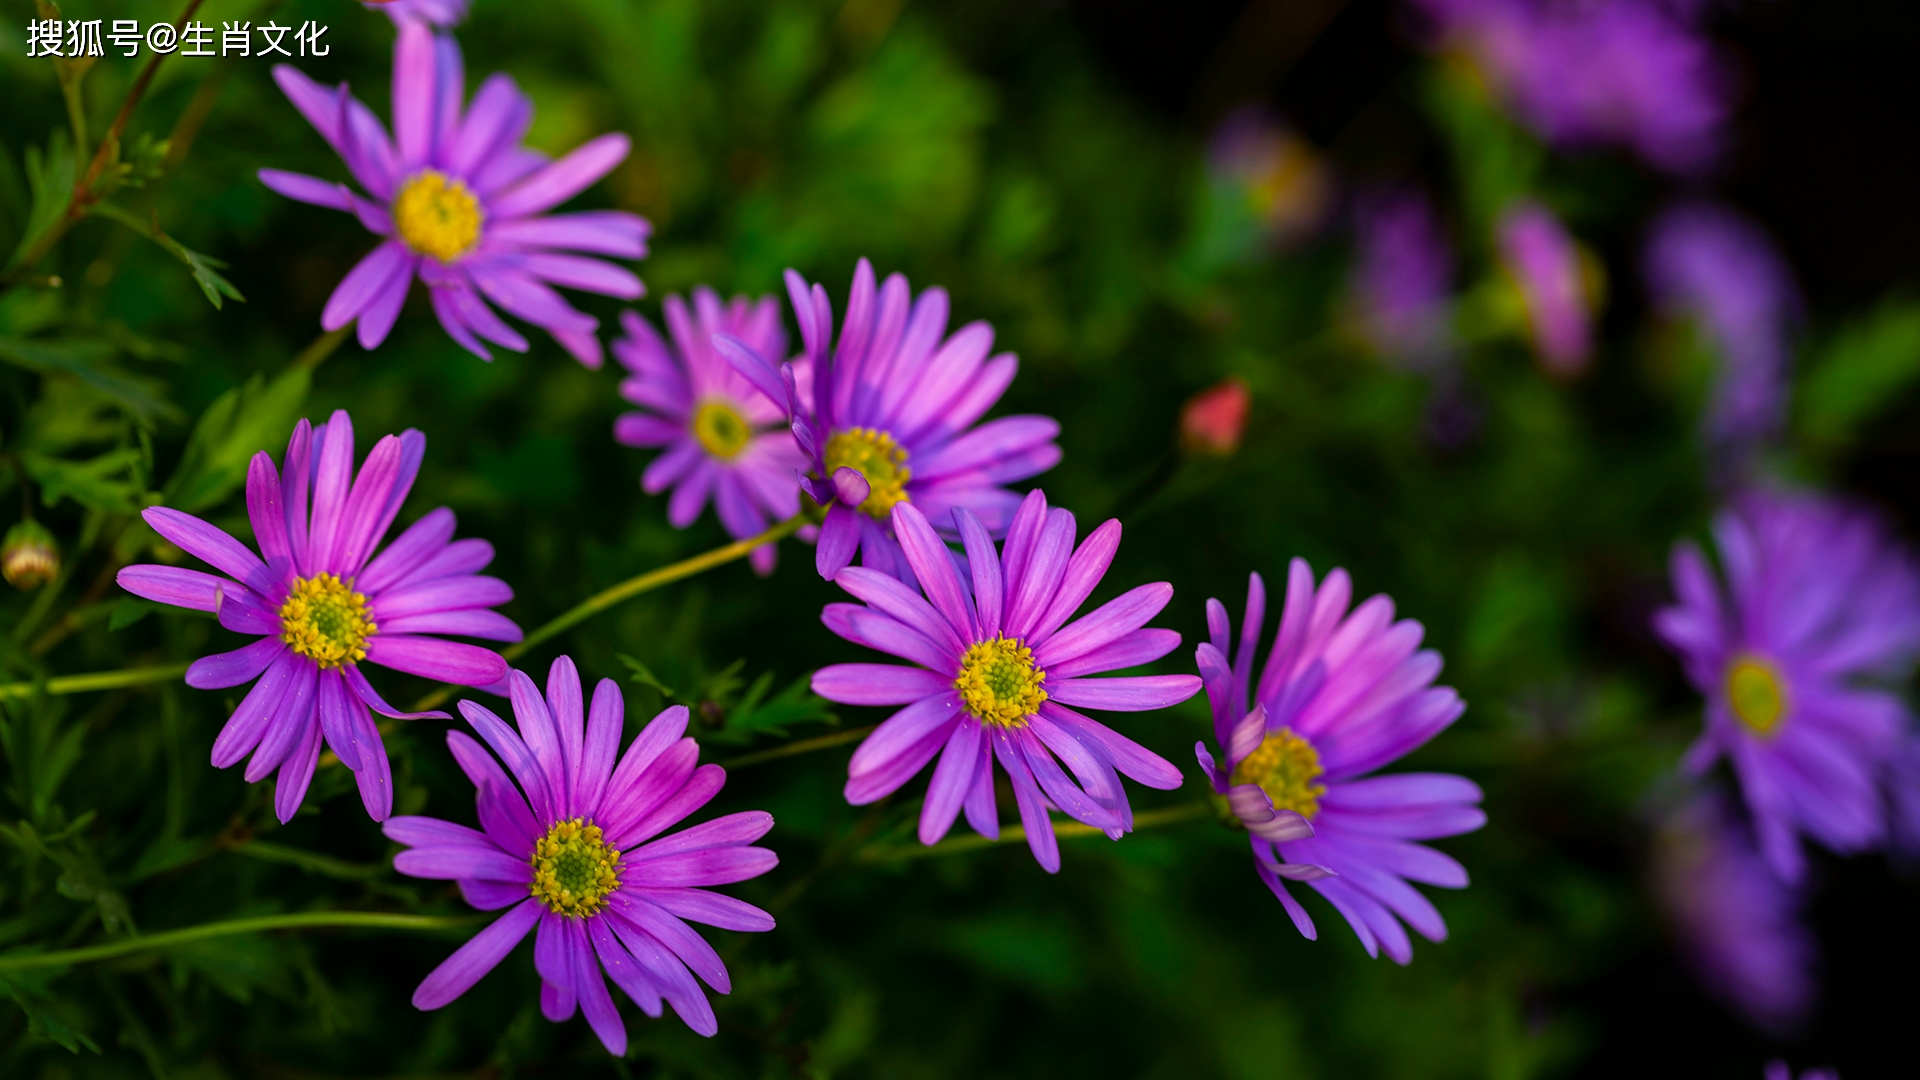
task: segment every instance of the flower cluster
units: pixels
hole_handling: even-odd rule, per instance
[[[773,539],[794,531],[816,542],[815,569],[859,602],[826,604],[821,620],[836,636],[907,663],[835,663],[812,674],[813,691],[835,703],[896,709],[851,753],[843,795],[852,806],[879,802],[932,766],[917,828],[923,845],[939,844],[962,814],[981,837],[1002,838],[999,778],[1010,788],[1021,836],[1044,871],[1061,870],[1060,835],[1095,831],[1117,841],[1138,824],[1122,777],[1161,791],[1181,787],[1182,772],[1139,741],[1086,714],[1168,710],[1207,690],[1224,759],[1197,749],[1223,823],[1252,837],[1256,871],[1308,938],[1314,924],[1285,882],[1306,882],[1346,919],[1370,952],[1409,962],[1407,926],[1438,942],[1446,924],[1410,882],[1463,888],[1466,870],[1421,842],[1480,827],[1479,788],[1456,775],[1368,775],[1437,735],[1463,713],[1420,632],[1379,596],[1352,609],[1344,570],[1320,583],[1295,559],[1276,645],[1257,681],[1252,667],[1265,599],[1255,574],[1237,648],[1223,607],[1211,601],[1196,673],[1135,673],[1178,649],[1180,633],[1151,625],[1174,597],[1168,582],[1137,585],[1083,613],[1117,557],[1122,526],[1110,519],[1081,538],[1073,513],[1008,487],[1058,463],[1060,424],[1037,414],[987,419],[1019,368],[984,321],[949,330],[949,294],[876,273],[859,260],[838,332],[827,292],[789,269],[785,283],[802,350],[790,358],[779,299],[723,298],[706,286],[662,303],[666,333],[627,310],[612,351],[626,370],[616,442],[660,451],[640,478],[676,528],[694,524],[710,501],[736,541],[710,562],[745,553],[763,576],[775,570]],[[193,662],[185,681],[200,690],[254,683],[211,748],[216,767],[246,761],[249,782],[276,775],[275,812],[283,823],[299,811],[326,750],[356,777],[366,810],[398,846],[397,872],[452,883],[472,908],[502,913],[426,976],[412,998],[421,1010],[450,1005],[533,933],[542,1014],[558,1023],[580,1012],[609,1053],[625,1054],[628,1036],[607,979],[651,1017],[668,1007],[703,1036],[720,1026],[705,991],[730,992],[727,964],[689,922],[748,932],[774,929],[766,911],[710,890],[771,872],[770,814],[745,810],[669,833],[719,794],[726,773],[700,760],[685,706],[667,707],[621,750],[626,710],[618,685],[603,678],[588,702],[572,659],[557,658],[542,689],[501,654],[445,636],[513,643],[529,640],[497,607],[514,599],[506,583],[481,574],[494,555],[486,540],[455,540],[452,511],[432,510],[387,542],[426,455],[419,430],[382,438],[357,465],[353,422],[340,410],[318,426],[301,420],[279,465],[259,452],[247,475],[246,510],[257,551],[200,518],[161,505],[143,515],[158,536],[216,571],[136,564],[118,572],[123,589],[150,600],[208,612],[255,643]],[[642,294],[637,277],[601,257],[644,256],[649,225],[625,211],[547,214],[610,171],[628,152],[624,136],[603,135],[556,162],[522,146],[533,104],[502,74],[466,102],[461,52],[448,28],[465,17],[465,0],[398,0],[381,6],[396,24],[393,137],[357,98],[282,66],[274,77],[361,187],[265,168],[260,180],[290,198],[351,213],[383,241],[339,282],[321,316],[329,333],[354,324],[366,349],[385,341],[417,276],[448,336],[474,354],[529,345],[494,309],[541,327],[585,365],[601,364],[599,322],[561,299],[555,285],[629,299]],[[444,711],[398,712],[362,673],[366,664],[507,697],[513,721],[468,698],[457,706],[473,733],[449,731],[447,749],[475,788],[477,827],[414,814],[393,816],[393,779],[376,714],[392,720],[451,719]],[[1447,257],[1425,204],[1399,203],[1372,219],[1381,256],[1362,268],[1356,289],[1387,334],[1381,348],[1415,357],[1442,349]],[[1238,448],[1253,398],[1247,381],[1232,377],[1182,411],[1181,450],[1225,457]],[[1301,191],[1269,133],[1224,152],[1280,229],[1290,200],[1321,205],[1325,190]],[[45,572],[48,553],[9,541],[9,581]]]

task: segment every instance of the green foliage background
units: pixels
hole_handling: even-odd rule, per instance
[[[736,978],[712,1041],[626,1008],[633,1053],[612,1063],[581,1022],[544,1022],[526,949],[451,1008],[423,1015],[407,1004],[413,985],[468,932],[325,931],[232,937],[60,971],[0,973],[0,1074],[12,1077],[737,1076],[1531,1077],[1578,1073],[1618,1031],[1619,979],[1677,975],[1643,885],[1645,831],[1698,707],[1645,629],[1673,539],[1701,532],[1712,505],[1695,424],[1709,360],[1683,330],[1634,320],[1631,238],[1664,189],[1616,158],[1550,159],[1482,101],[1413,60],[1393,96],[1465,249],[1467,295],[1498,309],[1486,240],[1491,215],[1517,193],[1543,196],[1609,258],[1618,313],[1587,379],[1550,382],[1495,316],[1464,358],[1471,437],[1436,441],[1430,380],[1381,365],[1337,328],[1347,251],[1336,239],[1276,255],[1247,242],[1232,199],[1206,176],[1202,142],[1115,88],[1066,11],[1010,0],[904,6],[899,0],[579,0],[513,5],[483,0],[461,32],[470,79],[507,69],[539,103],[531,143],[559,153],[606,129],[632,133],[636,153],[575,205],[631,208],[657,225],[642,312],[699,283],[758,295],[793,265],[843,301],[855,258],[952,291],[956,319],[987,318],[1024,366],[1001,411],[1057,415],[1066,460],[1041,482],[1087,526],[1122,512],[1127,536],[1099,601],[1142,580],[1172,580],[1178,595],[1161,622],[1198,641],[1206,596],[1239,605],[1250,569],[1279,579],[1290,556],[1340,566],[1424,623],[1470,709],[1455,728],[1400,767],[1463,772],[1487,789],[1488,829],[1439,844],[1470,867],[1472,888],[1434,896],[1453,933],[1403,968],[1367,957],[1334,911],[1309,898],[1322,940],[1302,941],[1252,873],[1242,838],[1205,822],[1064,844],[1064,871],[1048,877],[1019,845],[905,859],[923,780],[870,811],[840,799],[847,747],[738,768],[712,811],[770,809],[780,869],[731,891],[779,914],[771,935],[712,934]],[[350,218],[271,196],[253,176],[264,165],[339,178],[345,171],[274,87],[261,59],[167,61],[128,130],[117,219],[93,215],[0,288],[0,522],[13,522],[23,474],[66,559],[54,586],[0,597],[0,670],[0,754],[0,951],[69,947],[242,916],[302,910],[465,911],[452,888],[397,876],[343,769],[322,769],[302,815],[278,827],[267,788],[209,768],[206,750],[240,693],[193,692],[174,679],[111,692],[47,694],[42,679],[178,662],[233,645],[209,619],[124,598],[109,583],[118,564],[171,557],[134,514],[162,502],[248,534],[238,489],[253,451],[281,452],[294,419],[348,407],[364,440],[413,425],[428,435],[428,459],[401,523],[442,503],[497,547],[514,619],[531,628],[612,582],[726,542],[712,516],[680,533],[637,485],[646,456],[611,442],[618,370],[585,371],[547,340],[486,365],[448,342],[418,294],[377,353],[349,344],[311,373],[293,367],[334,284],[371,243]],[[791,542],[769,581],[737,563],[624,605],[532,652],[532,671],[565,650],[588,676],[625,679],[631,733],[669,699],[695,705],[707,758],[721,760],[880,719],[877,710],[830,709],[803,690],[810,669],[857,655],[816,619],[836,593]],[[1920,373],[1920,308],[1897,302],[1816,322],[1800,359],[1795,438],[1779,465],[1804,479],[1843,473],[1861,428]],[[24,247],[60,213],[76,167],[56,65],[23,57],[25,3],[5,0],[0,16],[0,255]],[[209,0],[199,18],[330,23],[331,56],[301,64],[387,113],[389,22],[345,2]],[[1254,413],[1235,457],[1182,460],[1164,487],[1142,487],[1169,460],[1180,402],[1229,374],[1251,384]],[[391,735],[397,810],[470,820],[470,789],[443,749],[443,722],[415,722]],[[1764,1050],[1706,1004],[1713,1027],[1690,1075],[1756,1076]],[[79,113],[97,140],[139,68],[113,55],[84,72]],[[1177,764],[1208,728],[1199,699],[1124,728]],[[170,4],[75,4],[69,16],[171,20]],[[386,672],[386,696],[409,702],[430,688]],[[1197,793],[1138,793],[1143,810],[1197,798]],[[618,304],[576,296],[610,328]]]

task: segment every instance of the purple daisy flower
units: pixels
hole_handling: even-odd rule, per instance
[[[930,846],[946,835],[962,809],[976,833],[999,837],[993,765],[996,760],[1010,780],[1029,847],[1044,870],[1058,872],[1059,852],[1048,811],[1054,808],[1117,839],[1132,828],[1132,813],[1116,771],[1152,788],[1171,791],[1182,783],[1178,768],[1073,708],[1134,712],[1169,707],[1199,692],[1200,680],[1188,674],[1091,679],[1086,676],[1152,662],[1179,646],[1179,633],[1143,626],[1172,599],[1167,582],[1138,586],[1076,621],[1068,622],[1100,581],[1119,546],[1120,522],[1107,520],[1075,549],[1076,523],[1069,511],[1049,508],[1038,489],[1021,502],[1000,552],[979,517],[963,506],[951,510],[966,553],[964,571],[916,504],[902,503],[892,508],[893,528],[924,595],[872,568],[844,568],[834,581],[865,604],[829,604],[821,617],[830,630],[850,641],[914,662],[918,667],[862,663],[834,665],[815,672],[812,689],[832,702],[904,707],[865,739],[851,757],[845,795],[851,805],[869,804],[895,791],[939,755],[920,816],[919,839]]]
[[[1656,302],[1671,315],[1693,317],[1712,340],[1721,364],[1703,425],[1709,439],[1720,446],[1745,446],[1771,439],[1780,430],[1786,418],[1790,353],[1787,333],[1800,305],[1790,269],[1763,231],[1731,210],[1705,203],[1686,203],[1665,211],[1652,229],[1645,256],[1645,275]]]
[[[557,285],[627,299],[643,295],[643,286],[632,272],[586,253],[630,259],[644,258],[650,225],[636,215],[615,210],[542,215],[602,177],[628,155],[626,135],[603,134],[555,162],[519,144],[532,120],[533,104],[504,73],[489,77],[463,112],[463,59],[452,35],[435,35],[422,21],[401,21],[395,49],[392,99],[397,103],[393,141],[371,110],[349,94],[345,83],[328,90],[287,64],[274,67],[274,78],[296,107],[340,155],[369,198],[341,183],[265,168],[257,174],[267,187],[291,199],[354,213],[366,228],[386,239],[341,279],[322,312],[322,327],[335,331],[358,318],[358,340],[370,350],[386,339],[416,275],[426,285],[437,318],[457,344],[486,360],[492,357],[481,340],[524,352],[528,341],[498,316],[488,302],[544,330],[582,363],[596,369],[603,360],[596,319],[575,309],[550,286]]]
[[[1907,708],[1891,686],[1907,677],[1920,650],[1920,576],[1910,555],[1873,516],[1831,498],[1754,492],[1717,516],[1713,527],[1726,579],[1726,590],[1691,542],[1677,544],[1671,561],[1677,604],[1655,614],[1654,629],[1679,656],[1688,677],[1707,699],[1703,734],[1685,756],[1686,769],[1701,774],[1724,754],[1738,779],[1766,862],[1784,881],[1799,882],[1805,871],[1800,832],[1843,854],[1871,849],[1885,840],[1888,820],[1879,785],[1909,723]]]
[[[355,774],[368,815],[383,821],[391,813],[391,781],[387,754],[369,710],[395,719],[446,718],[445,712],[401,713],[381,698],[359,668],[362,661],[440,682],[483,687],[504,678],[508,665],[495,651],[437,638],[444,633],[513,643],[523,636],[517,624],[489,608],[512,600],[512,590],[501,580],[477,574],[493,559],[493,545],[480,539],[452,540],[456,516],[445,507],[429,512],[376,555],[418,473],[426,439],[417,429],[380,439],[354,474],[354,431],[344,410],[316,429],[300,420],[279,473],[267,452],[255,454],[247,478],[247,511],[261,555],[198,517],[165,507],[148,508],[142,516],[160,536],[227,576],[155,564],[127,566],[116,579],[130,593],[156,602],[214,613],[226,629],[261,637],[250,646],[194,661],[184,680],[197,689],[231,688],[259,677],[212,745],[212,764],[223,769],[252,754],[244,775],[252,783],[278,771],[274,809],[282,823],[291,819],[303,801],[324,744]]]
[[[1357,209],[1357,256],[1350,288],[1359,332],[1382,355],[1412,366],[1426,366],[1445,356],[1448,345],[1448,309],[1452,256],[1445,234],[1427,198],[1416,192],[1391,192],[1363,200]]]
[[[1577,243],[1554,214],[1539,205],[1528,201],[1505,212],[1498,226],[1497,241],[1502,260],[1522,298],[1530,335],[1536,355],[1551,373],[1564,377],[1578,374],[1587,364],[1592,349],[1587,273]]]
[[[1304,881],[1326,898],[1347,921],[1371,956],[1382,950],[1399,964],[1411,961],[1411,944],[1401,920],[1431,941],[1444,941],[1447,931],[1440,913],[1409,882],[1464,889],[1468,874],[1455,859],[1415,842],[1478,830],[1486,821],[1479,787],[1463,777],[1433,773],[1365,776],[1424,744],[1458,718],[1466,708],[1452,688],[1432,685],[1442,666],[1437,652],[1417,649],[1424,629],[1412,619],[1395,622],[1391,599],[1377,594],[1348,613],[1352,587],[1346,571],[1335,568],[1316,589],[1310,566],[1298,557],[1290,563],[1288,588],[1276,638],[1257,683],[1252,670],[1267,603],[1263,579],[1253,573],[1236,653],[1228,613],[1216,599],[1206,604],[1211,639],[1196,650],[1225,763],[1217,763],[1203,742],[1195,744],[1198,760],[1230,820],[1248,830],[1257,871],[1305,937],[1317,937],[1313,922],[1285,884]]]
[[[437,27],[450,27],[464,20],[468,12],[471,0],[370,0],[362,5],[368,9],[379,11],[389,16],[397,25],[412,21],[422,22]]]
[[[668,521],[678,529],[692,524],[712,497],[724,528],[737,540],[752,537],[799,511],[798,475],[807,465],[784,421],[784,411],[758,391],[713,349],[713,335],[725,332],[762,356],[785,356],[786,340],[777,300],[768,295],[756,303],[740,296],[725,305],[710,288],[695,289],[691,313],[678,296],[668,296],[662,305],[671,345],[644,318],[628,310],[621,317],[626,334],[612,345],[615,357],[632,373],[619,387],[623,397],[647,411],[625,412],[615,421],[615,440],[634,447],[667,447],[644,472],[641,486],[650,495],[674,487],[668,510]],[[770,544],[755,549],[750,558],[757,573],[768,574],[775,564],[776,547]]]
[[[834,317],[825,291],[789,269],[786,279],[812,377],[807,387],[793,364],[780,371],[750,344],[722,333],[714,339],[721,352],[768,398],[785,408],[801,450],[813,466],[802,484],[817,504],[828,508],[819,533],[815,564],[821,576],[832,580],[859,550],[863,564],[909,582],[911,571],[890,526],[892,507],[909,501],[952,541],[952,511],[963,507],[980,520],[993,537],[1003,536],[1021,497],[1003,485],[1037,475],[1060,461],[1057,421],[1038,415],[1007,416],[973,426],[1003,394],[1018,368],[1013,353],[989,356],[994,330],[978,320],[947,336],[949,304],[945,290],[934,286],[913,299],[906,277],[893,273],[878,288],[868,260],[858,262],[836,350],[828,355]]]
[[[1548,142],[1568,148],[1611,144],[1629,147],[1650,164],[1673,173],[1697,174],[1713,166],[1724,146],[1730,90],[1724,67],[1711,45],[1658,0],[1601,0],[1591,3],[1555,3],[1542,0],[1415,0],[1435,23],[1441,42],[1467,53],[1527,125]]]
[[[1653,850],[1654,892],[1676,930],[1681,953],[1703,984],[1759,1027],[1787,1033],[1805,1019],[1814,1001],[1815,943],[1800,919],[1802,889],[1781,881],[1762,860],[1748,827],[1718,793],[1698,795],[1659,830]]]
[[[580,1010],[610,1054],[625,1054],[626,1032],[602,972],[651,1017],[661,1017],[663,999],[696,1032],[711,1037],[718,1022],[694,975],[720,994],[730,993],[729,975],[720,957],[687,921],[741,931],[770,931],[775,920],[759,908],[705,888],[755,878],[778,864],[774,851],[750,845],[772,829],[773,818],[761,810],[730,814],[655,840],[710,801],[725,783],[725,771],[715,764],[696,765],[699,747],[685,732],[690,713],[683,705],[663,710],[615,761],[626,715],[622,695],[613,679],[601,679],[587,710],[574,662],[562,655],[550,667],[545,698],[527,675],[515,669],[507,680],[518,731],[485,708],[463,699],[458,708],[495,754],[461,731],[448,732],[448,748],[475,786],[480,830],[431,817],[395,816],[383,826],[387,837],[409,848],[394,856],[395,869],[410,876],[456,881],[467,903],[480,910],[509,909],[430,973],[412,995],[415,1006],[426,1011],[447,1005],[480,981],[538,925],[533,961],[542,981],[541,1012],[556,1023]]]

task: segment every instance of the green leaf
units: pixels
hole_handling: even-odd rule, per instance
[[[1801,434],[1816,448],[1831,450],[1849,443],[1860,428],[1880,411],[1895,402],[1910,385],[1920,378],[1920,301],[1902,299],[1885,302],[1876,312],[1841,329],[1810,358],[1799,388],[1798,415]]]
[[[181,411],[162,397],[160,384],[128,374],[111,366],[108,361],[116,352],[115,346],[105,341],[81,338],[54,341],[0,336],[0,360],[38,373],[70,376],[112,399],[143,425],[151,427],[158,421],[179,418]]]
[[[162,490],[166,505],[191,513],[221,502],[244,483],[252,456],[284,443],[304,405],[311,379],[309,370],[293,370],[279,376],[269,383],[258,373],[243,386],[228,391],[209,405],[197,422],[178,466]]]
[[[92,212],[116,221],[149,238],[188,267],[195,281],[216,310],[223,307],[223,297],[244,302],[244,297],[218,271],[228,265],[223,261],[191,250],[169,235],[161,228],[156,211],[150,211],[147,219],[143,220],[137,215],[117,205],[103,201],[94,205]]]
[[[640,660],[625,654],[616,654],[616,658],[631,671],[630,679],[635,682],[652,688],[668,699],[674,699],[676,693],[667,686]]]
[[[84,507],[114,513],[137,513],[145,504],[145,487],[138,479],[138,470],[142,460],[142,451],[135,446],[109,452],[87,460],[73,460],[25,453],[19,458],[29,474],[40,485],[42,501],[50,507],[69,497]]]
[[[4,269],[13,270],[38,240],[63,219],[71,202],[75,180],[75,163],[66,133],[57,129],[52,135],[44,155],[36,147],[28,147],[25,154],[26,171],[31,201],[26,227]]]
[[[115,605],[109,618],[108,627],[109,631],[118,631],[134,624],[145,618],[149,614],[160,609],[158,605],[128,597],[122,597]]]
[[[27,1016],[29,1030],[48,1038],[72,1053],[78,1054],[82,1046],[96,1054],[101,1053],[100,1048],[86,1033],[68,1023],[63,1017],[29,995],[24,988],[12,979],[0,976],[0,985]]]
[[[773,673],[769,671],[758,676],[746,690],[737,704],[725,711],[722,730],[710,736],[718,742],[739,744],[748,742],[760,736],[785,737],[791,728],[805,724],[835,724],[838,720],[827,701],[811,692],[809,676],[802,676],[769,698],[766,694],[773,682]]]

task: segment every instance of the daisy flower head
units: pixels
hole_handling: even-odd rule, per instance
[[[1710,441],[1722,447],[1752,446],[1775,436],[1786,422],[1791,326],[1799,311],[1799,299],[1790,268],[1761,228],[1727,208],[1708,203],[1682,203],[1664,211],[1653,226],[1645,254],[1645,276],[1657,305],[1669,315],[1693,318],[1716,351],[1719,370],[1702,425]]]
[[[413,21],[422,22],[435,27],[451,27],[465,20],[471,0],[365,0],[363,6],[387,15],[398,25]]]
[[[1579,374],[1589,362],[1592,349],[1592,301],[1598,290],[1598,270],[1557,217],[1538,203],[1524,202],[1504,213],[1497,228],[1497,245],[1504,268],[1520,296],[1532,345],[1542,365],[1552,374],[1566,378]]]
[[[257,679],[211,747],[212,765],[226,769],[252,754],[244,775],[252,783],[278,771],[274,809],[283,823],[298,812],[324,746],[354,773],[368,814],[378,822],[391,814],[392,792],[388,758],[371,713],[398,719],[446,718],[446,713],[401,713],[381,698],[361,669],[367,663],[441,682],[483,687],[504,678],[508,665],[495,651],[440,638],[446,634],[515,643],[523,636],[517,624],[490,609],[514,597],[505,582],[477,573],[493,559],[493,545],[480,539],[452,540],[456,517],[444,506],[425,515],[379,552],[425,457],[425,438],[417,429],[381,438],[354,473],[354,430],[345,410],[317,428],[304,419],[296,426],[280,471],[264,451],[253,457],[247,480],[247,511],[259,553],[198,517],[165,507],[149,507],[142,516],[160,536],[226,576],[162,565],[129,565],[117,574],[121,588],[151,601],[215,613],[222,626],[260,639],[240,649],[199,659],[186,672],[188,686],[221,690]]]
[[[1223,759],[1217,762],[1202,741],[1194,749],[1228,822],[1248,832],[1257,871],[1306,938],[1316,938],[1314,922],[1286,886],[1301,881],[1320,893],[1344,917],[1368,952],[1408,964],[1413,948],[1402,922],[1433,942],[1445,940],[1447,929],[1437,909],[1409,882],[1464,889],[1469,877],[1457,860],[1416,842],[1478,830],[1486,821],[1477,784],[1458,776],[1434,773],[1367,775],[1418,748],[1454,722],[1466,708],[1452,688],[1432,685],[1443,663],[1435,651],[1418,649],[1424,630],[1416,620],[1395,621],[1392,599],[1378,594],[1349,611],[1353,588],[1347,572],[1335,568],[1317,587],[1308,563],[1293,559],[1279,627],[1264,667],[1255,677],[1255,653],[1264,623],[1266,596],[1261,575],[1252,574],[1237,647],[1227,609],[1216,600],[1207,601],[1210,640],[1197,649]]]
[[[1120,543],[1121,524],[1109,519],[1075,548],[1076,520],[1035,490],[1023,500],[998,551],[981,519],[963,506],[951,511],[965,550],[964,571],[916,503],[903,502],[892,508],[892,524],[919,590],[871,567],[844,567],[834,581],[864,604],[830,603],[821,616],[828,628],[845,639],[909,661],[918,666],[854,663],[821,668],[811,680],[815,693],[842,704],[904,706],[864,740],[851,757],[845,795],[851,805],[869,804],[895,791],[938,756],[920,818],[918,838],[929,846],[944,837],[963,809],[976,833],[998,838],[994,762],[1009,778],[1030,849],[1044,870],[1057,873],[1061,862],[1048,811],[1057,810],[1116,839],[1132,829],[1132,813],[1118,774],[1163,791],[1180,786],[1180,772],[1168,762],[1076,709],[1134,712],[1170,707],[1198,693],[1201,681],[1191,675],[1086,677],[1152,662],[1179,646],[1178,632],[1144,626],[1172,599],[1172,586],[1163,582],[1139,586],[1069,623],[1104,575]]]
[[[1694,796],[1666,821],[1655,836],[1652,861],[1654,893],[1672,925],[1681,954],[1705,987],[1763,1030],[1787,1035],[1805,1020],[1815,1001],[1815,941],[1801,919],[1805,890],[1780,880],[1762,859],[1750,829],[1724,794],[1711,790]]]
[[[352,213],[383,241],[342,279],[323,309],[321,325],[331,332],[357,320],[360,345],[371,350],[387,338],[416,276],[426,286],[435,315],[454,342],[485,360],[492,357],[483,341],[524,353],[529,342],[494,311],[494,306],[545,330],[579,362],[596,369],[603,361],[596,319],[574,308],[552,286],[556,285],[629,300],[643,294],[641,282],[631,271],[595,256],[644,258],[650,227],[645,219],[619,210],[545,214],[610,172],[630,151],[625,134],[603,134],[556,161],[519,144],[532,121],[533,105],[506,74],[494,73],[463,108],[464,80],[460,49],[450,34],[436,35],[423,21],[401,21],[393,60],[394,138],[368,108],[348,93],[346,85],[324,88],[290,65],[275,66],[274,79],[305,118],[341,156],[364,195],[344,184],[269,168],[258,171],[265,186],[291,199]]]
[[[1886,839],[1888,821],[1880,784],[1898,756],[1910,715],[1894,688],[1909,675],[1920,650],[1920,576],[1911,555],[1874,516],[1833,498],[1805,494],[1754,491],[1718,514],[1713,527],[1725,584],[1690,541],[1675,546],[1671,568],[1677,603],[1655,614],[1654,629],[1679,656],[1688,678],[1706,699],[1705,730],[1684,758],[1687,769],[1701,773],[1725,755],[1740,785],[1764,858],[1783,881],[1798,882],[1805,872],[1802,833],[1842,855],[1871,849]]]
[[[769,295],[756,302],[742,296],[723,303],[711,289],[695,289],[690,307],[677,296],[667,296],[662,308],[670,340],[664,339],[646,319],[631,311],[622,313],[623,336],[613,343],[613,354],[630,373],[620,386],[622,396],[643,410],[624,413],[615,421],[614,438],[625,446],[666,448],[643,473],[642,488],[651,495],[673,488],[667,519],[678,529],[693,523],[711,499],[728,534],[743,540],[767,530],[771,520],[790,518],[799,511],[798,475],[807,467],[778,405],[759,392],[714,349],[713,335],[725,333],[762,356],[784,356],[786,339],[777,300]],[[755,549],[750,558],[755,570],[764,575],[774,568],[776,549],[771,544]]]
[[[693,1031],[711,1037],[718,1020],[694,975],[718,993],[730,993],[729,975],[720,957],[688,921],[739,931],[770,931],[775,921],[766,911],[708,888],[758,877],[778,864],[773,851],[751,845],[773,827],[773,817],[762,811],[735,812],[669,835],[661,835],[712,800],[726,782],[719,765],[697,765],[698,744],[684,735],[690,713],[683,705],[661,711],[619,755],[626,707],[614,680],[602,678],[588,707],[574,662],[562,655],[550,668],[544,696],[527,675],[515,669],[508,678],[514,726],[474,702],[461,700],[459,709],[492,753],[461,730],[448,732],[448,748],[476,788],[479,829],[429,817],[399,816],[385,822],[385,835],[407,848],[394,857],[395,870],[415,877],[454,881],[473,908],[506,913],[459,948],[423,980],[412,999],[420,1010],[440,1009],[485,977],[537,925],[533,962],[542,982],[540,1006],[548,1020],[561,1023],[580,1011],[610,1054],[624,1055],[627,1035],[604,978],[612,981],[650,1017],[661,1017],[665,1001]]]
[[[832,350],[833,313],[825,289],[789,269],[786,279],[812,378],[792,364],[781,370],[739,338],[721,334],[714,339],[721,351],[760,391],[787,411],[794,435],[812,470],[802,485],[817,504],[827,509],[817,540],[816,566],[822,577],[831,579],[859,553],[863,565],[911,582],[911,569],[892,527],[892,507],[909,502],[949,540],[957,540],[952,510],[966,508],[995,537],[1003,536],[1022,497],[1003,485],[1039,474],[1060,461],[1057,421],[1040,415],[1007,416],[974,426],[1005,392],[1018,367],[1013,353],[990,356],[994,330],[977,320],[947,336],[949,305],[946,290],[934,286],[913,297],[906,278],[897,272],[878,285],[867,259],[857,264],[844,323]]]

